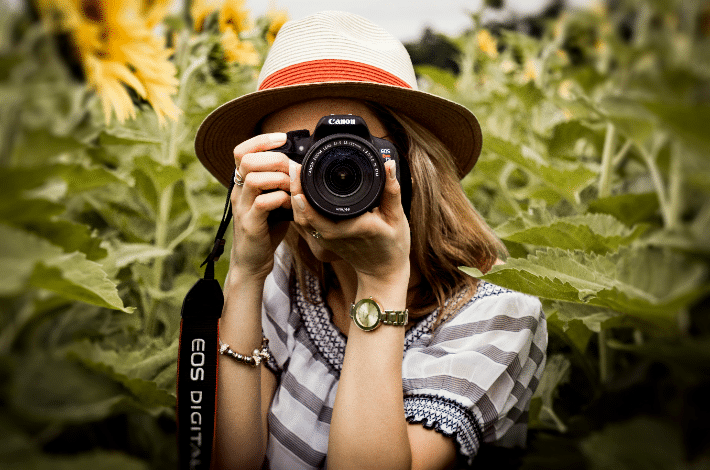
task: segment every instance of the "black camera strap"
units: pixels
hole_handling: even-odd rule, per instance
[[[220,284],[214,277],[214,264],[224,252],[225,241],[224,236],[232,217],[230,197],[234,185],[232,181],[229,188],[221,222],[216,235],[213,249],[201,266],[206,265],[204,277],[196,282],[187,294],[182,305],[177,378],[177,437],[179,466],[181,470],[201,470],[210,468],[213,450],[215,430],[218,366],[218,327],[224,303],[224,297]]]

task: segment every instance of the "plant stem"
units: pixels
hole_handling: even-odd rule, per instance
[[[607,125],[602,157],[601,170],[598,194],[599,198],[607,197],[611,195],[611,177],[614,161],[615,133],[615,126],[609,121]],[[602,328],[598,335],[600,382],[605,383],[609,377],[610,361],[610,352],[607,345],[608,335],[608,331]]]
[[[612,167],[616,167],[620,164],[622,160],[626,155],[628,151],[631,147],[633,143],[632,139],[628,139],[614,157],[613,160]]]
[[[609,379],[610,373],[610,352],[608,347],[607,342],[609,338],[609,331],[605,329],[601,329],[598,335],[599,347],[599,357],[600,375],[600,379],[601,383],[605,383]]]
[[[182,34],[177,48],[176,62],[182,71],[177,99],[177,105],[181,110],[185,110],[190,78],[194,73],[207,59],[201,58],[189,65],[185,65],[189,57],[189,35]],[[168,240],[168,234],[170,223],[170,214],[172,210],[172,204],[174,197],[175,183],[171,183],[162,190],[159,197],[155,229],[155,245],[160,248],[174,247]],[[182,112],[175,121],[170,121],[168,125],[168,131],[163,149],[163,164],[173,166],[179,164],[179,145],[184,123],[184,116]],[[157,259],[153,266],[153,283],[157,291],[161,291],[164,272],[164,259]],[[154,313],[157,307],[156,302],[153,302],[150,315],[147,322],[147,328],[150,333],[155,333],[155,317]]]
[[[677,141],[672,144],[670,158],[670,167],[668,201],[668,223],[667,228],[672,230],[679,228],[682,208],[682,184],[683,180],[682,175],[682,145]]]
[[[650,152],[645,149],[643,145],[638,145],[642,158],[643,158],[649,170],[659,200],[662,216],[664,223],[664,227],[668,228],[673,218],[670,207],[669,200],[663,180],[661,176],[660,171],[656,163],[656,156],[661,146],[657,146],[654,150]]]
[[[600,198],[607,197],[611,194],[611,175],[613,167],[614,155],[615,133],[615,126],[609,121],[607,125],[602,157],[601,167],[601,171],[598,190]]]

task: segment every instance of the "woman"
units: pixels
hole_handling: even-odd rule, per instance
[[[402,44],[380,28],[353,14],[325,12],[283,25],[259,76],[259,91],[237,98],[214,111],[203,123],[196,138],[196,152],[203,163],[223,184],[236,183],[231,195],[234,220],[234,239],[220,327],[221,347],[216,444],[217,464],[225,468],[368,468],[447,468],[472,459],[482,444],[514,445],[524,443],[528,403],[544,369],[546,340],[545,319],[537,299],[469,278],[457,269],[464,264],[488,271],[505,249],[467,201],[458,181],[473,167],[481,148],[480,127],[471,112],[456,104],[417,90],[412,65]],[[373,136],[391,141],[410,167],[412,187],[410,214],[405,213],[394,161],[385,162],[385,189],[376,209],[338,222],[320,213],[303,194],[300,166],[275,149],[285,144],[287,130],[314,129],[320,118],[332,114],[362,116]],[[391,321],[367,332],[361,315],[382,310],[394,311]],[[270,222],[269,213],[279,208],[291,209],[294,222]]]

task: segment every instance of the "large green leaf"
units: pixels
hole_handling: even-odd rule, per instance
[[[175,396],[168,392],[159,388],[155,381],[156,374],[154,374],[148,379],[136,377],[130,377],[125,374],[117,372],[113,366],[105,363],[91,360],[71,352],[68,356],[69,359],[77,359],[88,368],[108,377],[121,384],[127,389],[135,400],[149,411],[156,413],[164,412],[164,408],[173,408],[175,405]],[[177,347],[168,349],[172,353],[169,363],[173,363],[177,355]]]
[[[110,280],[100,264],[87,260],[83,253],[73,253],[58,256],[44,260],[40,260],[31,276],[30,281],[33,285],[53,291],[66,298],[77,300],[99,306],[123,311],[129,313],[133,311],[133,307],[125,307],[118,294],[115,283]]]
[[[7,295],[21,290],[29,280],[32,285],[53,291],[66,298],[85,302],[104,307],[130,312],[133,308],[126,308],[118,295],[115,284],[110,281],[100,265],[87,259],[85,254],[77,252],[66,254],[58,247],[28,232],[0,224],[0,238],[3,242],[0,246],[0,263],[3,273],[0,283],[0,293]]]
[[[556,217],[543,210],[531,210],[527,214],[518,216],[499,226],[495,230],[500,238],[519,243],[560,248],[570,250],[580,250],[603,254],[612,251],[616,251],[620,246],[629,244],[636,239],[645,231],[647,227],[637,226],[632,230],[610,215],[593,214],[563,217]]]
[[[559,161],[555,165],[540,159],[529,158],[523,154],[522,146],[494,136],[486,136],[485,148],[497,154],[502,158],[513,162],[547,183],[550,187],[571,202],[579,202],[579,193],[595,180],[597,175],[582,164],[571,164]]]
[[[603,143],[603,136],[598,132],[587,125],[580,120],[569,120],[561,123],[555,126],[548,142],[548,150],[551,156],[561,157],[572,155],[578,141],[583,139],[590,143],[597,149],[601,150]]]
[[[148,156],[146,156],[135,159],[136,168],[140,170],[152,180],[157,191],[160,192],[169,186],[180,180],[184,177],[183,171],[177,165],[168,165],[160,163]]]
[[[0,224],[0,264],[0,295],[11,295],[20,292],[25,286],[27,281],[32,274],[37,263],[43,259],[52,259],[62,255],[62,249],[28,232],[2,224]]]
[[[91,368],[107,375],[124,384],[132,390],[135,383],[137,395],[147,397],[164,406],[170,406],[174,398],[167,391],[174,391],[178,341],[177,336],[168,344],[160,339],[149,339],[143,336],[140,342],[134,345],[123,345],[103,344],[86,340],[72,344],[67,349],[69,354]],[[168,368],[173,377],[170,382],[156,384],[156,377],[160,376]],[[175,316],[179,318],[179,311],[175,311]],[[160,388],[155,388],[157,384]]]
[[[113,413],[116,408],[125,398],[125,393],[120,384],[90,371],[80,364],[60,359],[49,353],[39,352],[23,359],[22,366],[17,368],[9,390],[9,404],[15,412],[35,421],[55,421],[69,423],[89,422],[105,418]]]
[[[86,254],[89,259],[100,259],[106,256],[106,251],[100,247],[101,239],[94,235],[93,231],[88,226],[57,216],[66,210],[65,205],[43,199],[27,199],[9,198],[0,200],[0,220],[18,228],[23,229],[49,241],[53,244],[62,248],[67,252],[80,251]]]
[[[475,268],[461,267],[463,271],[471,275],[505,287],[547,299],[587,304],[607,308],[634,316],[644,321],[663,324],[667,327],[677,326],[676,317],[680,309],[687,307],[710,290],[707,284],[707,267],[702,263],[693,261],[669,250],[656,250],[647,248],[623,249],[616,253],[604,255],[594,255],[552,248],[545,250],[540,250],[524,259],[518,258],[509,259],[504,265],[494,266],[485,276]]]
[[[604,213],[612,215],[623,222],[630,226],[643,221],[647,221],[656,214],[659,208],[659,203],[657,193],[642,193],[640,194],[621,194],[597,199],[589,203],[588,211],[594,213]]]

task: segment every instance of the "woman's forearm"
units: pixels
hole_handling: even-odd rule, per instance
[[[217,468],[236,468],[245,469],[261,467],[265,453],[267,437],[265,415],[262,411],[262,366],[254,367],[238,362],[233,358],[222,354],[219,359],[219,370],[217,404],[216,443],[215,455]],[[228,344],[232,350],[247,356],[260,346],[262,338],[261,308],[264,280],[241,276],[235,271],[230,271],[225,284],[225,304],[220,322],[219,333],[222,342]]]
[[[331,468],[383,469],[411,468],[411,455],[403,404],[402,379],[402,362],[405,328],[381,324],[375,331],[364,332],[352,323],[349,329],[347,346],[333,411],[329,440],[328,463]],[[407,281],[402,281],[393,286],[386,283],[359,283],[356,300],[372,296],[386,309],[404,309],[406,303]]]

